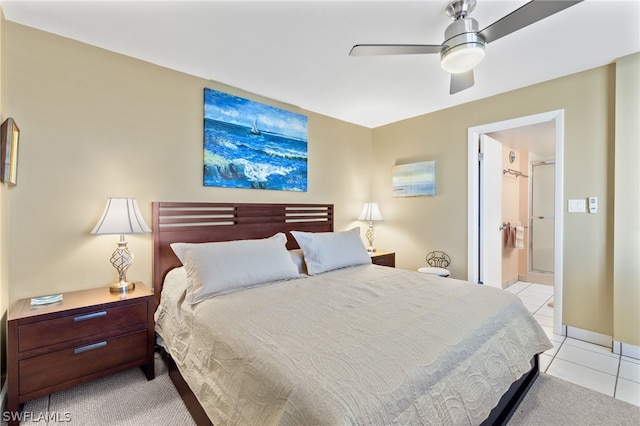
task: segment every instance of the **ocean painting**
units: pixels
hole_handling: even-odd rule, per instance
[[[211,89],[204,88],[204,186],[296,191],[307,192],[307,117],[271,106]]]
[[[422,162],[393,166],[392,171],[393,197],[408,197],[428,195],[436,195],[436,190],[435,181],[436,177],[435,168],[435,160]]]

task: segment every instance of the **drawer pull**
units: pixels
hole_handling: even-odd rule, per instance
[[[77,354],[96,349],[104,347],[108,344],[107,343],[106,341],[96,343],[77,348],[74,348],[74,354]]]
[[[101,312],[90,313],[92,314],[81,315],[73,318],[74,322],[79,322],[92,319],[97,318],[103,317],[107,315],[107,311],[99,311]]]

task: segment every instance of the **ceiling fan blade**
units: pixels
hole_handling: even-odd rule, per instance
[[[478,33],[487,43],[491,43],[509,34],[552,15],[578,3],[584,0],[535,0],[527,3],[521,7],[485,28]]]
[[[450,94],[452,95],[461,91],[469,88],[474,85],[474,74],[473,69],[463,73],[451,74],[450,90]]]
[[[424,45],[402,44],[357,44],[359,45],[354,45],[349,54],[351,56],[364,56],[387,55],[419,54],[427,54],[440,53],[444,46],[440,45]]]

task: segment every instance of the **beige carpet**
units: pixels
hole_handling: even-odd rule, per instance
[[[21,425],[39,426],[50,425],[91,426],[113,425],[124,426],[195,425],[170,378],[164,361],[156,353],[155,366],[156,378],[148,382],[140,368],[135,368],[25,403],[22,413],[30,413],[32,421],[21,422]],[[61,421],[44,421],[41,416],[52,415]]]
[[[164,362],[156,356],[156,378],[148,382],[140,369],[136,368],[28,402],[24,406],[23,413],[29,413],[33,420],[21,424],[34,426],[51,425],[96,426],[104,425],[131,426],[165,425],[170,426],[194,425],[194,423],[181,400],[168,375]],[[627,403],[541,373],[507,425],[511,426],[576,425],[610,426],[640,425],[640,408]],[[60,421],[44,421],[42,415],[57,416]]]
[[[509,422],[508,426],[521,425],[539,426],[548,425],[581,425],[606,426],[640,425],[640,407],[628,403],[545,374],[540,374],[516,411]]]

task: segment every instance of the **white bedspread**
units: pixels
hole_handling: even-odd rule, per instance
[[[185,274],[182,268],[172,271],[165,282],[161,304],[156,315],[156,330],[214,425],[297,425],[480,424],[511,384],[529,370],[532,356],[552,347],[546,335],[518,298],[504,290],[392,268],[366,265],[334,271],[317,276],[276,283],[210,299],[193,306],[184,303]]]

